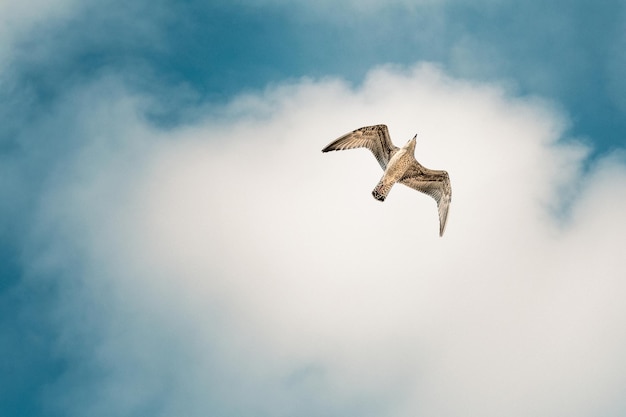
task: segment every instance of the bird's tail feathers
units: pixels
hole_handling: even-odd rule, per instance
[[[388,194],[393,184],[391,184],[385,183],[381,178],[381,180],[377,185],[372,192],[373,197],[377,200],[382,202],[383,201],[384,201]]]

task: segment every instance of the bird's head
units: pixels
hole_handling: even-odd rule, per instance
[[[415,134],[415,136],[406,143],[405,148],[410,149],[408,150],[413,150],[415,149],[417,134]]]

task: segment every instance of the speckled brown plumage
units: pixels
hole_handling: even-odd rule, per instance
[[[387,126],[383,124],[359,128],[337,139],[324,148],[321,152],[359,148],[367,148],[373,153],[383,170],[384,174],[372,193],[375,199],[384,201],[393,185],[398,182],[432,197],[437,202],[440,222],[440,237],[444,233],[447,220],[447,216],[451,199],[451,189],[449,177],[446,171],[428,169],[415,160],[414,153],[417,134],[401,148],[394,146],[390,138]]]

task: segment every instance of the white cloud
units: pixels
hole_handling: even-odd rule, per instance
[[[421,65],[411,69],[381,68],[370,73],[363,85],[354,89],[337,80],[301,81],[237,99],[196,126],[165,133],[148,127],[140,118],[141,101],[104,99],[100,106],[80,104],[99,96],[97,89],[74,101],[82,111],[82,136],[93,138],[52,181],[33,235],[33,245],[50,240],[56,244],[31,254],[41,268],[71,269],[76,275],[58,320],[67,332],[67,344],[57,347],[69,356],[80,340],[82,359],[51,392],[56,404],[76,414],[105,415],[375,415],[588,416],[623,411],[625,328],[623,243],[626,167],[620,154],[601,161],[583,178],[580,169],[586,151],[574,143],[559,142],[567,120],[545,101],[511,97],[498,86],[473,84],[450,78],[433,66]],[[446,236],[439,238],[435,201],[403,186],[396,186],[385,203],[376,202],[369,194],[383,172],[365,149],[323,154],[319,150],[336,137],[358,126],[387,123],[398,145],[420,132],[416,156],[425,166],[449,171],[454,190]],[[555,218],[563,198],[572,200],[564,218]]]

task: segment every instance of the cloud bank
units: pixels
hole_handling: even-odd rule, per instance
[[[64,415],[121,416],[290,415],[587,416],[619,414],[624,411],[626,319],[623,247],[626,167],[621,151],[597,161],[584,176],[581,170],[588,150],[563,136],[568,119],[547,102],[534,98],[515,98],[503,86],[471,83],[449,77],[434,65],[420,64],[410,68],[381,67],[370,72],[361,86],[353,87],[338,79],[302,80],[236,98],[226,106],[207,108],[201,122],[172,130],[157,129],[143,117],[150,100],[128,94],[113,78],[72,93],[57,108],[53,122],[38,129],[65,135],[65,152],[51,163],[23,242],[22,260],[32,283],[54,280],[60,291],[49,318],[58,331],[53,350],[68,366],[44,394],[44,408]],[[396,186],[382,205],[369,194],[383,172],[365,149],[323,154],[319,151],[330,141],[355,127],[386,122],[397,145],[420,133],[415,157],[427,167],[448,170],[454,192],[446,235],[439,239],[435,201],[406,187]],[[31,147],[29,165],[39,161]]]

